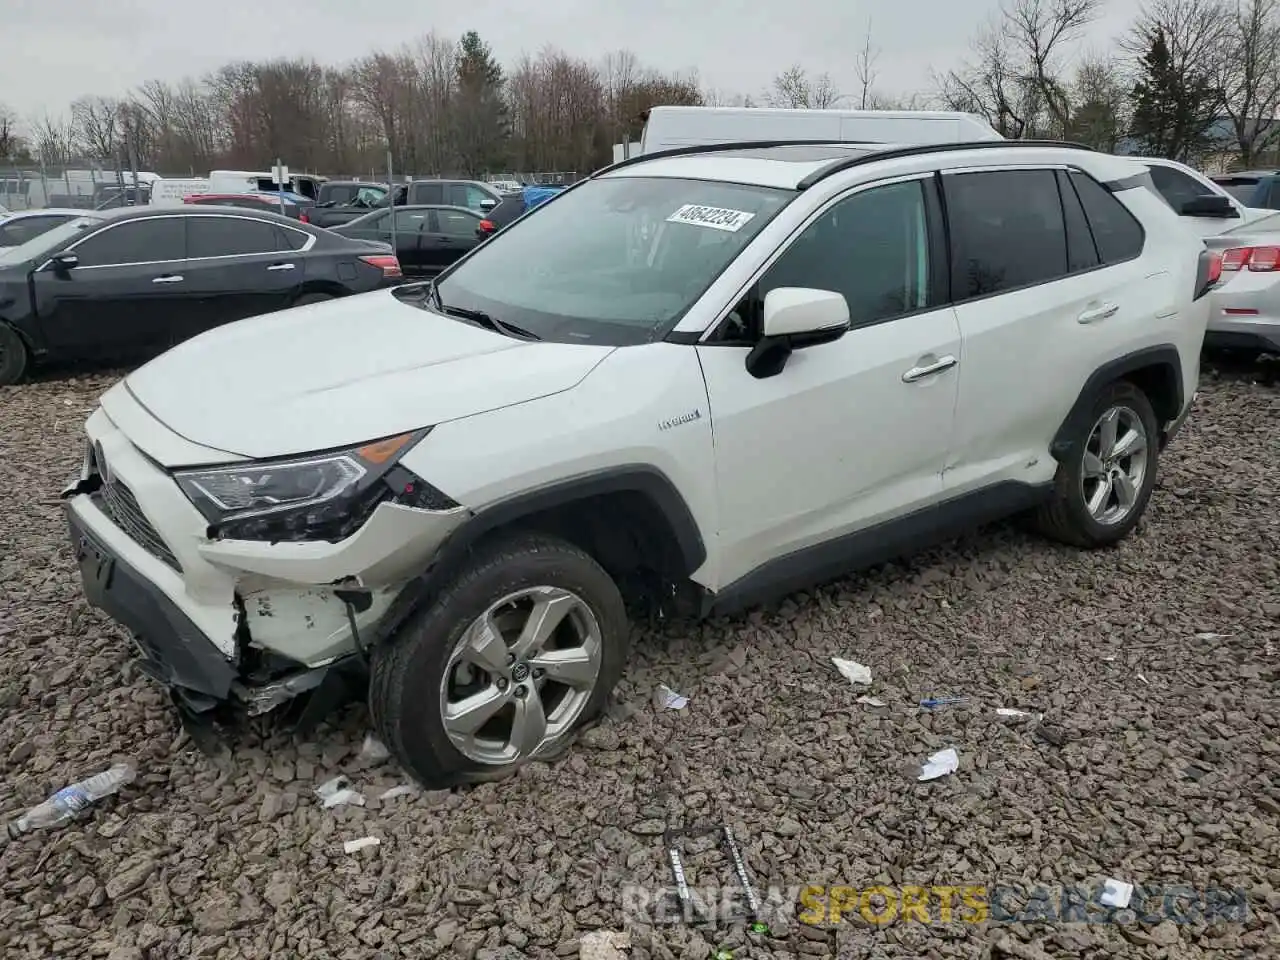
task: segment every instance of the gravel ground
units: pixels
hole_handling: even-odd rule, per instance
[[[506,783],[379,801],[378,794],[405,779],[391,764],[359,757],[367,715],[354,706],[308,741],[248,726],[221,760],[205,758],[181,735],[164,695],[134,670],[125,636],[83,603],[55,496],[80,456],[80,425],[111,377],[95,374],[0,389],[0,812],[15,814],[56,788],[127,756],[139,763],[139,781],[71,827],[12,843],[0,853],[0,954],[10,958],[108,956],[114,960],[180,957],[574,957],[590,931],[623,930],[626,884],[667,885],[662,827],[724,820],[734,824],[760,891],[806,884],[1089,885],[1110,876],[1135,883],[1242,889],[1250,904],[1244,921],[1085,923],[925,923],[808,925],[779,913],[768,938],[736,928],[630,923],[630,957],[703,959],[725,945],[741,956],[1016,957],[1180,957],[1265,955],[1280,945],[1280,495],[1280,389],[1245,370],[1206,373],[1196,414],[1163,462],[1160,484],[1140,532],[1115,551],[1088,554],[1047,545],[1007,526],[737,620],[644,633],[610,716],[554,767],[534,765]],[[312,789],[343,773],[369,798],[366,806],[321,810]],[[920,761],[948,745],[959,750],[959,772],[930,783],[916,781]],[[696,847],[688,862],[694,884],[728,883],[730,875]],[[855,689],[832,670],[832,655],[869,664],[874,685]],[[652,692],[662,682],[691,698],[686,710],[658,710]],[[930,695],[967,695],[970,704],[922,714],[913,704]],[[1048,730],[993,714],[1001,705],[1045,713]],[[342,842],[369,834],[382,845],[346,855]],[[855,702],[862,693],[884,699],[883,709]]]

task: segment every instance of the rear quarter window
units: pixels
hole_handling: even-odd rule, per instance
[[[1141,224],[1118,199],[1091,177],[1080,171],[1071,171],[1069,177],[1086,215],[1102,264],[1107,265],[1119,263],[1141,256],[1146,235]]]

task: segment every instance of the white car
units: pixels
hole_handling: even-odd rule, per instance
[[[64,223],[83,216],[86,211],[82,209],[64,208],[41,208],[5,214],[0,221],[0,249],[19,246]]]
[[[701,614],[727,613],[1003,516],[1028,512],[1047,536],[1084,548],[1115,544],[1136,526],[1153,491],[1158,453],[1191,409],[1216,262],[1126,160],[1064,145],[996,142],[945,147],[852,146],[712,147],[641,157],[607,168],[524,216],[428,283],[283,312],[219,328],[176,347],[110,389],[88,421],[84,464],[65,497],[87,598],[136,634],[148,671],[171,687],[187,717],[235,701],[259,712],[369,660],[369,704],[379,734],[416,779],[435,786],[504,776],[525,760],[555,755],[602,706],[627,663],[626,601]]]
[[[1151,176],[1154,188],[1179,215],[1185,224],[1200,236],[1207,238],[1274,216],[1275,211],[1247,206],[1223,187],[1193,168],[1173,160],[1162,158],[1141,158],[1138,162],[1146,166]]]

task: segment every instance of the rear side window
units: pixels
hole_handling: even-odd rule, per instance
[[[328,192],[328,200],[336,204],[344,205],[350,203],[355,195],[357,188],[353,185],[342,185],[338,186],[330,186]]]
[[[1085,211],[1102,264],[1114,264],[1141,256],[1145,235],[1142,226],[1121,202],[1087,174],[1072,170],[1069,178]]]
[[[0,246],[17,246],[41,235],[56,226],[67,221],[70,216],[43,216],[20,218],[0,226]]]
[[[961,301],[1051,281],[1069,274],[1066,226],[1053,170],[1020,170],[949,174],[944,176],[945,194],[952,235],[952,299]]]
[[[193,217],[188,219],[188,255],[190,259],[269,253],[279,250],[279,239],[275,225],[264,221],[235,217]]]
[[[281,239],[281,244],[277,249],[301,250],[306,244],[311,236],[300,231],[284,227],[277,226],[278,235]]]
[[[1242,204],[1249,206],[1253,204],[1258,190],[1258,181],[1253,179],[1239,178],[1219,179],[1215,178],[1215,183]]]
[[[1272,178],[1269,182],[1269,187],[1265,204],[1265,208],[1280,210],[1280,177]]]

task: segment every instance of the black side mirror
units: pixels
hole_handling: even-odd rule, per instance
[[[1180,214],[1186,216],[1221,219],[1228,219],[1239,218],[1240,214],[1226,197],[1216,194],[1205,194],[1184,202],[1181,207]]]
[[[60,274],[65,274],[79,265],[78,256],[71,254],[61,254],[52,258],[50,262],[54,271]]]

